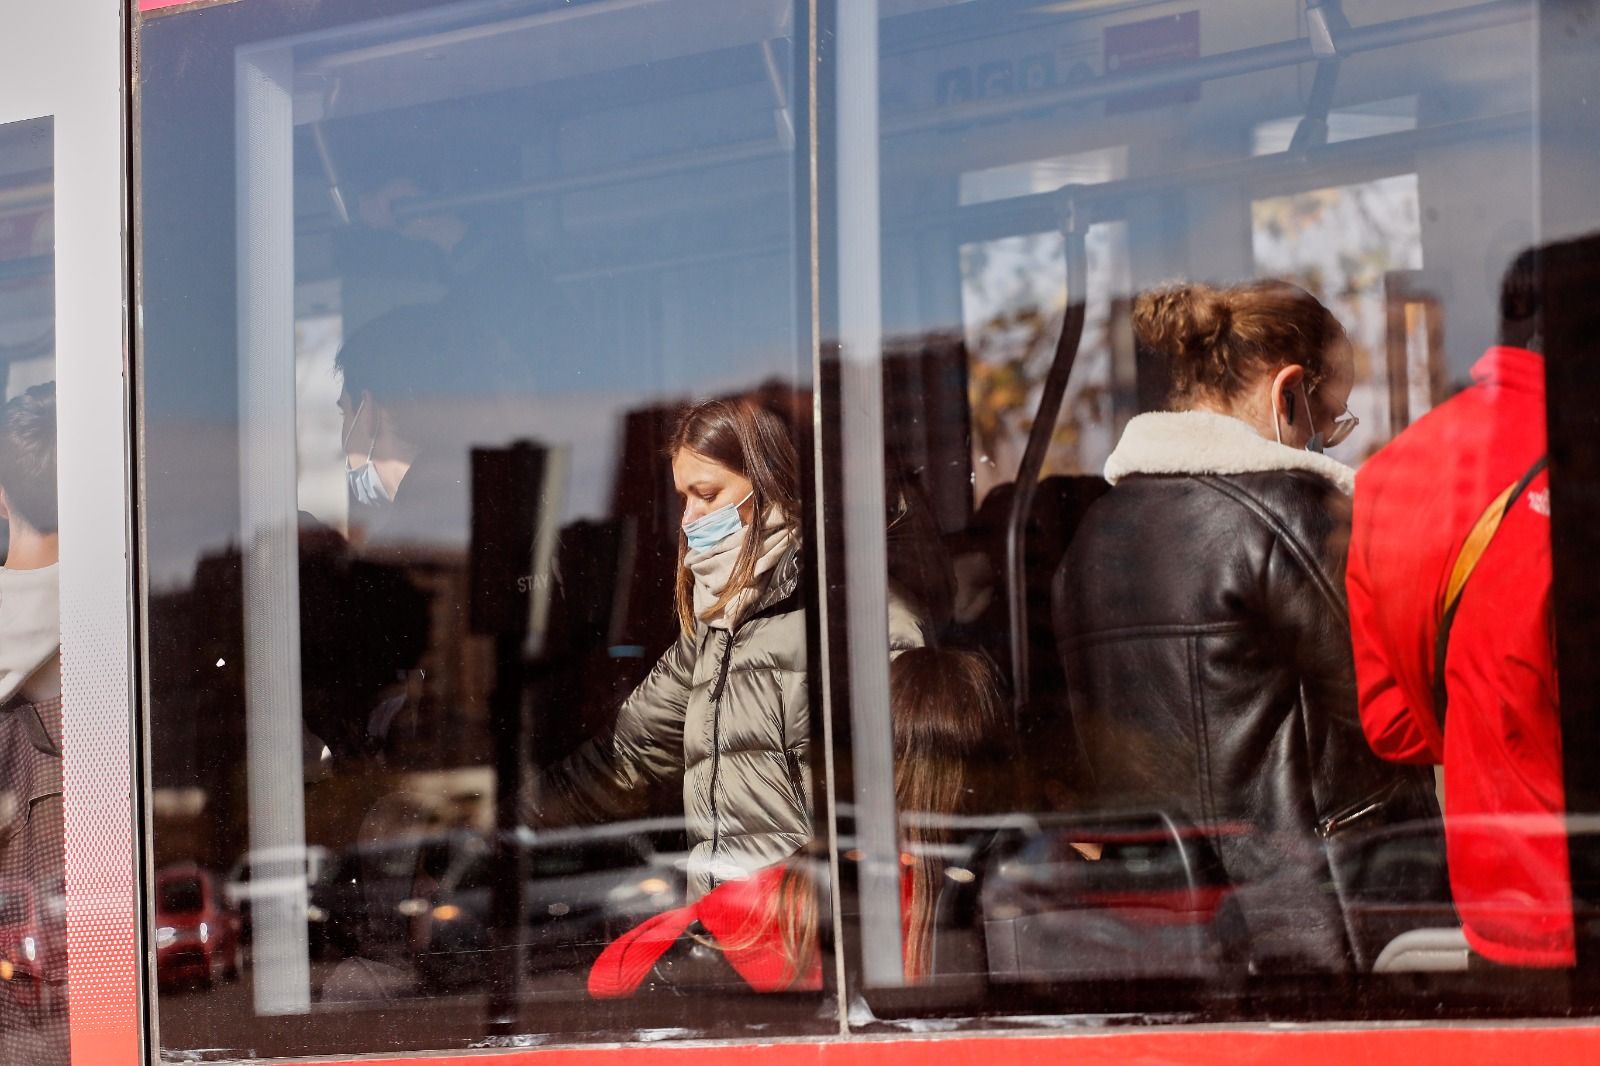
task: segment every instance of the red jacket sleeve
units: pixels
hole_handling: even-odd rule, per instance
[[[1353,533],[1346,578],[1360,717],[1364,733],[1374,752],[1382,758],[1403,763],[1438,763],[1442,761],[1443,740],[1431,707],[1413,707],[1388,660],[1388,653],[1382,641],[1383,630],[1378,617],[1374,589],[1365,556],[1365,540],[1358,485],[1357,524]],[[1393,590],[1393,594],[1405,595],[1404,590]]]

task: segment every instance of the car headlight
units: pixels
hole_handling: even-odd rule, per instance
[[[199,927],[199,939],[202,944],[208,943],[210,938],[210,932],[208,923],[202,922]]]
[[[328,914],[324,909],[316,905],[308,905],[306,914],[309,922],[325,922],[328,918]]]
[[[644,898],[654,900],[671,892],[671,884],[661,877],[649,877],[640,881],[616,886],[608,892],[608,897],[612,902],[624,903]]]
[[[28,961],[36,961],[37,955],[37,945],[34,937],[28,936],[23,939],[22,944],[23,953]]]
[[[158,927],[156,934],[156,944],[158,948],[169,946],[176,941],[177,935],[177,931],[174,927],[168,926]]]

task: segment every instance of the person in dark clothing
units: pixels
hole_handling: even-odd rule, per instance
[[[403,305],[357,328],[341,347],[335,361],[343,386],[339,402],[351,508],[351,540],[410,546],[465,546],[469,504],[467,467],[469,435],[449,423],[447,402],[464,396],[493,394],[502,382],[492,354],[492,343],[470,318],[442,305]]]
[[[1088,791],[1097,807],[1157,809],[1195,825],[1208,837],[1229,877],[1238,954],[1253,970],[1338,971],[1370,964],[1377,946],[1361,935],[1338,898],[1352,888],[1346,847],[1352,835],[1375,824],[1438,816],[1427,773],[1383,763],[1367,747],[1357,715],[1342,561],[1352,470],[1320,453],[1347,436],[1355,421],[1344,406],[1353,382],[1353,355],[1342,327],[1313,296],[1287,283],[1267,281],[1227,288],[1183,284],[1139,296],[1133,312],[1136,338],[1171,364],[1172,410],[1133,418],[1105,467],[1112,490],[1091,507],[1056,576],[1054,617],[1074,721],[1093,780]]]

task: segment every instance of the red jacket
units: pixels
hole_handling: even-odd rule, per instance
[[[789,867],[787,862],[760,869],[746,879],[726,882],[690,905],[652,917],[607,945],[591,969],[587,988],[594,998],[618,998],[634,994],[649,975],[656,962],[672,948],[696,920],[710,935],[734,971],[756,992],[813,991],[822,988],[821,954],[814,955],[791,981],[792,969],[771,904]],[[912,902],[912,879],[908,868],[901,880],[902,934],[908,936]]]
[[[1517,499],[1466,586],[1451,633],[1444,677],[1449,700],[1445,735],[1441,737],[1433,701],[1434,645],[1446,581],[1468,532],[1493,498],[1520,478],[1546,450],[1543,359],[1526,350],[1496,346],[1473,367],[1474,385],[1419,420],[1363,466],[1357,479],[1347,580],[1362,725],[1376,753],[1395,761],[1444,764],[1445,830],[1452,892],[1469,944],[1496,963],[1527,966],[1571,966],[1573,961],[1570,889],[1563,816],[1564,798],[1550,607],[1550,537],[1548,480],[1542,475]]]
[[[782,863],[758,870],[747,879],[726,882],[690,905],[654,916],[610,943],[592,966],[587,987],[594,998],[616,998],[634,994],[655,965],[697,919],[724,952],[729,965],[755,991],[814,990],[821,987],[820,957],[814,958],[791,983],[792,969],[768,903],[777,892],[786,868]]]

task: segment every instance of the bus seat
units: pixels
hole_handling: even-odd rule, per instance
[[[1381,950],[1372,968],[1373,973],[1423,973],[1464,972],[1468,969],[1471,952],[1463,932],[1459,927],[1415,929],[1399,934]]]
[[[1203,836],[1158,814],[1113,821],[1076,819],[1015,838],[1008,847],[996,847],[984,873],[981,904],[990,977],[999,982],[1149,978],[1215,978],[1224,972],[1226,956],[1216,921],[1229,893]]]

